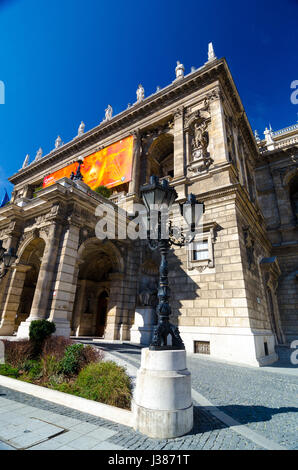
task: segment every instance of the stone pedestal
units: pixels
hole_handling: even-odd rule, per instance
[[[183,350],[174,350],[152,351],[145,347],[142,351],[141,366],[137,375],[137,380],[132,409],[134,416],[134,428],[149,437],[162,439],[179,437],[191,431],[193,427],[193,408],[191,394],[191,376],[186,367],[186,352]]]
[[[136,343],[144,345],[150,345],[153,333],[153,325],[154,321],[155,309],[151,307],[145,307],[137,307],[135,312],[135,316],[134,323],[130,331],[130,340],[132,343]]]
[[[17,338],[22,339],[28,339],[29,337],[29,333],[30,325],[33,320],[39,320],[39,318],[30,318],[30,320],[25,321],[21,322],[17,331]]]

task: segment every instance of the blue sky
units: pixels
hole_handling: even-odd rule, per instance
[[[27,152],[32,162],[40,145],[45,155],[51,150],[58,133],[65,143],[75,136],[81,120],[85,122],[87,130],[101,123],[106,106],[111,103],[115,115],[136,100],[136,90],[139,83],[143,84],[147,96],[156,90],[156,86],[165,86],[173,80],[176,61],[180,60],[189,73],[191,66],[200,67],[207,59],[208,42],[213,42],[217,57],[226,57],[252,127],[262,133],[269,121],[275,130],[297,122],[298,105],[290,103],[291,82],[298,79],[297,54],[298,0],[269,1],[203,0],[83,0],[0,0],[0,79],[5,85],[5,104],[0,106],[0,199],[5,187],[11,192],[11,186],[5,179],[20,169]]]

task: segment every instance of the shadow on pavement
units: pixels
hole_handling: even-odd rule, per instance
[[[210,431],[217,429],[229,428],[233,429],[233,426],[226,425],[212,414],[214,407],[214,412],[218,410],[224,413],[238,422],[243,425],[259,422],[270,421],[274,415],[283,413],[285,414],[291,412],[298,412],[298,408],[292,407],[269,408],[262,406],[227,405],[227,406],[208,407],[207,411],[205,407],[199,406],[194,406],[194,430],[189,434],[195,434]]]

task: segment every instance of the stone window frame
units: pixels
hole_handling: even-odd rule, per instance
[[[216,231],[217,223],[213,222],[209,223],[203,225],[200,232],[196,235],[194,239],[187,248],[188,253],[187,258],[187,270],[198,269],[200,272],[207,268],[214,268],[215,266],[214,250],[214,246],[216,238]],[[207,259],[201,260],[194,260],[193,257],[194,247],[194,243],[199,241],[203,241],[208,240],[208,249],[209,255]]]

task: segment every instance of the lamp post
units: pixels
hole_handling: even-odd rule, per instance
[[[187,243],[191,243],[195,236],[195,228],[201,215],[196,210],[197,201],[194,195],[190,194],[184,205],[180,204],[180,210],[190,228],[188,240],[182,232],[178,240],[174,235],[174,229],[169,221],[169,230],[164,231],[164,237],[161,222],[161,215],[162,211],[169,211],[173,203],[178,197],[176,190],[169,186],[167,179],[160,182],[157,176],[151,176],[149,184],[142,186],[140,190],[143,201],[147,211],[148,224],[147,237],[149,245],[152,250],[159,248],[161,256],[160,271],[157,312],[159,320],[157,325],[154,330],[153,339],[149,349],[152,350],[165,350],[186,349],[180,335],[178,327],[170,323],[169,318],[171,314],[171,308],[169,303],[170,291],[168,280],[168,263],[167,259],[170,246],[174,245],[182,247]],[[156,234],[157,231],[157,240],[151,240],[150,235],[151,235],[150,228],[154,212],[157,212],[157,227],[151,227]],[[167,341],[169,334],[172,339],[172,344],[168,345]]]
[[[168,263],[167,259],[169,248],[173,245],[182,246],[193,241],[196,233],[195,228],[201,215],[196,209],[197,203],[194,195],[189,195],[188,199],[180,208],[181,212],[185,219],[190,229],[185,235],[182,231],[177,238],[175,229],[163,214],[168,212],[177,197],[175,189],[164,179],[161,183],[156,176],[151,176],[149,184],[142,186],[140,190],[146,209],[149,226],[147,237],[149,245],[152,250],[159,248],[161,256],[157,312],[159,320],[154,330],[153,339],[149,348],[143,348],[141,356],[141,367],[138,371],[132,407],[134,418],[134,428],[139,431],[153,438],[175,438],[188,433],[193,428],[193,406],[191,394],[191,374],[187,369],[185,347],[177,326],[172,325],[169,320],[171,309],[169,301],[170,291],[168,280]],[[171,345],[167,344],[169,334],[171,338]]]
[[[17,256],[13,248],[9,248],[8,252],[3,246],[3,242],[4,241],[0,240],[0,263],[4,263],[4,267],[3,272],[0,273],[0,279],[1,279],[7,274],[8,270],[16,260]]]

